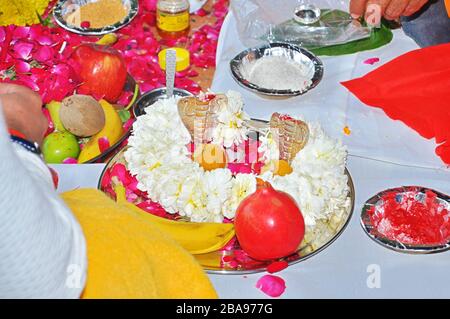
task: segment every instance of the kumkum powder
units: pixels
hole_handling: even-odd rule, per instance
[[[371,221],[377,231],[390,240],[399,242],[410,245],[424,245],[435,246],[447,244],[450,240],[450,213],[437,199],[437,195],[431,191],[426,191],[423,202],[417,199],[418,192],[414,192],[403,193],[401,203],[396,198],[399,194],[393,191],[387,193],[381,197],[382,204],[372,206],[368,212]]]
[[[88,25],[91,28],[103,28],[112,25],[121,21],[127,16],[128,12],[127,8],[123,4],[121,0],[97,0],[99,1],[87,3],[86,5],[81,6],[73,12],[65,16],[67,23],[80,27]]]

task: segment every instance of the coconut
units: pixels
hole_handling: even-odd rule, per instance
[[[63,125],[69,132],[79,137],[89,137],[99,132],[105,125],[105,115],[100,103],[90,96],[84,95],[73,95],[63,99],[60,111],[60,118]]]

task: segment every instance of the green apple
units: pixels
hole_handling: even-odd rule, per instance
[[[54,124],[55,129],[60,132],[64,132],[67,130],[66,129],[62,123],[60,116],[61,102],[53,101],[52,101],[45,106],[48,110],[50,114],[50,116]]]
[[[77,140],[75,136],[68,132],[53,132],[46,137],[43,142],[42,147],[42,151],[46,162],[56,164],[62,163],[66,158],[78,158],[80,152],[80,148]]]

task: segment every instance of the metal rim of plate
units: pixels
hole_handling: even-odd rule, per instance
[[[323,77],[324,69],[323,62],[313,53],[301,47],[292,44],[280,42],[275,42],[248,49],[243,51],[234,57],[230,62],[230,67],[233,78],[239,85],[256,93],[266,95],[283,97],[302,95],[314,88],[319,84]],[[240,65],[243,59],[250,54],[256,54],[260,57],[265,56],[265,51],[275,47],[281,47],[293,51],[299,52],[308,58],[314,65],[314,74],[311,80],[312,84],[304,90],[278,90],[263,88],[256,85],[250,82],[242,76],[239,70]]]
[[[410,254],[430,254],[443,252],[450,249],[450,242],[446,244],[433,246],[425,245],[414,245],[406,244],[388,239],[381,234],[373,231],[374,227],[371,222],[368,212],[371,207],[376,206],[384,195],[391,192],[396,192],[399,194],[403,194],[409,192],[415,192],[423,194],[427,191],[435,193],[440,200],[445,202],[450,206],[450,198],[449,196],[435,190],[420,186],[400,186],[402,187],[393,188],[382,191],[373,196],[365,202],[362,208],[360,220],[361,225],[364,231],[368,236],[371,239],[380,245],[391,250],[398,252]]]
[[[95,163],[100,162],[107,158],[110,154],[122,145],[123,142],[128,138],[131,133],[131,127],[130,127],[117,142],[112,145],[108,148],[102,153],[88,161],[86,161],[86,164]],[[131,91],[134,91],[134,86],[135,88],[136,83],[133,77],[129,74],[128,73],[127,80],[125,87],[127,88]],[[133,110],[136,103],[136,101],[132,106]]]
[[[149,106],[155,102],[159,99],[167,97],[167,91],[166,87],[161,87],[163,88],[158,88],[148,92],[144,94],[137,100],[132,109],[133,113],[136,118],[139,116],[145,114],[144,109]],[[195,96],[187,90],[182,89],[174,88],[174,93],[173,91],[174,96],[180,97]]]
[[[347,218],[340,228],[327,242],[317,249],[303,256],[298,255],[300,250],[295,253],[280,260],[289,260],[288,263],[289,266],[296,264],[312,257],[329,247],[344,231],[347,227],[353,215],[355,203],[355,197],[356,199],[354,184],[351,176],[347,168],[345,168],[345,173],[348,178],[349,196],[351,203],[348,213]],[[265,271],[272,261],[268,262],[260,262],[260,266],[253,269],[217,269],[207,268],[207,266],[202,265],[201,260],[198,261],[205,271],[209,274],[232,275],[239,275],[260,273]],[[97,187],[102,192],[102,181],[106,172],[113,164],[117,162],[120,157],[123,157],[123,153],[126,151],[127,147],[125,147],[113,157],[108,162],[104,168],[100,176]],[[255,121],[266,122],[262,120],[254,119]],[[213,254],[214,252],[203,255]]]
[[[69,25],[64,18],[63,11],[64,5],[69,1],[65,0],[58,1],[53,10],[53,15],[58,25],[67,30],[77,34],[84,35],[88,35],[97,36],[106,34],[114,32],[129,24],[137,15],[139,10],[139,2],[136,0],[130,0],[130,9],[127,16],[123,20],[112,25],[107,26],[102,28],[85,28]]]

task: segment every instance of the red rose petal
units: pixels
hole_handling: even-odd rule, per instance
[[[362,63],[367,64],[374,65],[376,63],[380,61],[380,59],[378,58],[370,58],[368,59],[367,59]]]
[[[267,267],[267,271],[272,274],[273,273],[279,272],[287,268],[288,267],[288,263],[285,261],[277,261],[272,263]]]
[[[90,28],[90,24],[91,25],[89,21],[85,21],[81,22],[80,26],[83,28]]]
[[[98,143],[99,149],[101,153],[105,152],[110,146],[110,143],[107,137],[102,137],[98,139]]]

